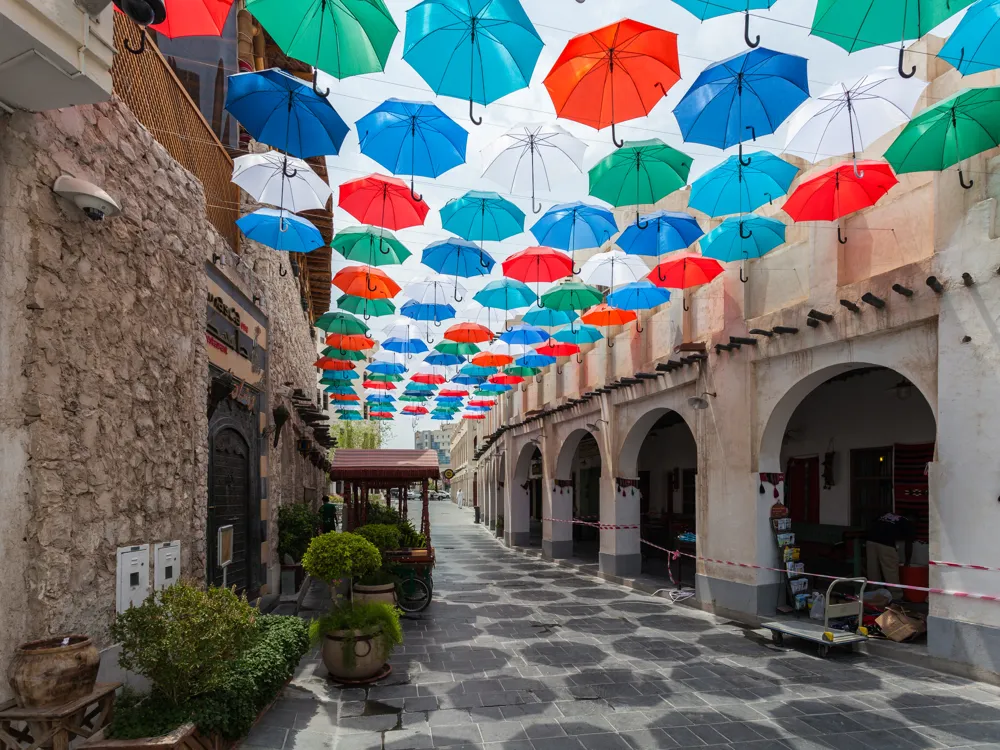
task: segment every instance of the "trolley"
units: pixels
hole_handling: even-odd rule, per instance
[[[822,624],[795,620],[766,622],[761,626],[771,631],[773,643],[781,645],[786,634],[817,643],[819,657],[825,658],[833,646],[851,646],[868,640],[867,629],[862,625],[863,617],[863,598],[868,579],[861,578],[838,578],[832,581],[826,593],[824,620]],[[831,597],[837,585],[847,583],[862,585],[856,602],[852,601],[831,605]],[[857,617],[858,628],[855,632],[835,630],[830,628],[830,621],[845,617]]]

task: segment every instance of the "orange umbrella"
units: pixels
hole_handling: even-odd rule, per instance
[[[625,325],[636,320],[637,316],[634,311],[624,310],[610,306],[606,303],[601,303],[593,307],[581,316],[581,321],[587,324],[602,327],[618,326]]]
[[[647,115],[672,86],[681,78],[676,34],[628,18],[608,26],[571,38],[544,81],[559,117],[576,121],[599,130],[611,125],[613,142],[619,147],[623,145],[615,136],[615,124]]]
[[[346,294],[367,299],[389,299],[398,294],[401,290],[400,286],[383,271],[375,267],[366,265],[346,267],[337,272],[331,282]]]
[[[444,334],[444,338],[461,343],[469,343],[473,344],[491,341],[494,337],[493,332],[487,327],[477,323],[466,322],[453,325],[448,328]]]
[[[506,355],[489,352],[482,352],[472,357],[471,363],[477,366],[490,367],[502,367],[513,363],[514,357]]]
[[[326,344],[343,350],[358,351],[372,348],[376,345],[374,340],[361,334],[346,335],[344,334],[331,334],[326,337]]]
[[[326,357],[322,357],[314,363],[314,367],[324,370],[331,371],[343,371],[352,370],[356,367],[355,363],[347,360],[337,360]]]
[[[334,401],[343,402],[351,402],[360,401],[360,397],[356,394],[330,394],[330,399]]]

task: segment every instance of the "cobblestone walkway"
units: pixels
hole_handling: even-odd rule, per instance
[[[393,657],[394,674],[383,684],[366,689],[343,689],[329,681],[316,653],[304,660],[296,679],[243,744],[270,750],[401,750],[443,747],[500,750],[622,750],[654,748],[748,748],[874,750],[951,747],[1000,747],[1000,689],[871,656],[841,652],[819,660],[813,648],[776,647],[755,631],[508,551],[471,522],[471,513],[441,501],[432,504],[432,526],[440,563],[435,572],[434,602],[421,619],[406,621],[406,643]]]

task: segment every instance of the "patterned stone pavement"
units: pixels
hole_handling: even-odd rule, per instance
[[[365,689],[344,689],[329,680],[316,652],[304,660],[296,678],[243,744],[271,750],[402,750],[444,747],[498,750],[623,750],[657,748],[824,750],[907,750],[911,748],[1000,747],[1000,689],[881,658],[840,651],[821,661],[812,644],[775,646],[757,631],[600,581],[506,549],[472,521],[472,515],[446,502],[432,503],[432,525],[438,557],[433,605],[419,618],[405,622],[405,645],[393,656],[394,673],[382,684]]]

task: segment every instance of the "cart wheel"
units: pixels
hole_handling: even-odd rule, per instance
[[[412,613],[423,611],[431,602],[431,590],[423,581],[417,578],[411,578],[403,581],[399,584],[399,590],[397,596],[397,606],[405,612]]]
[[[821,658],[826,658],[829,654],[830,650],[830,646],[826,644],[820,644],[818,647],[818,656]]]
[[[783,633],[776,631],[771,631],[771,635],[772,641],[775,645],[781,646],[783,643]]]

